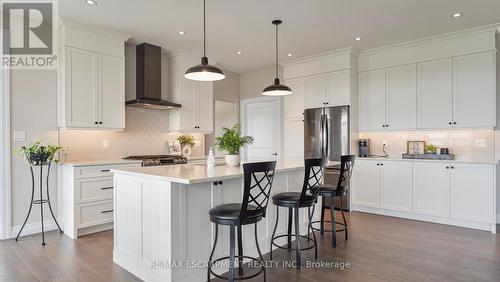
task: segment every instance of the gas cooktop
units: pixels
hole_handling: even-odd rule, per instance
[[[129,156],[124,158],[124,159],[131,160],[142,160],[142,166],[159,166],[168,165],[181,164],[185,164],[187,163],[187,159],[185,157],[177,155],[137,155],[135,156]]]

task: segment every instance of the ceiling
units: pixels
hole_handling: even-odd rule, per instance
[[[274,19],[282,19],[283,23],[280,27],[280,60],[291,59],[286,54],[293,53],[293,59],[333,50],[354,46],[360,49],[367,49],[493,23],[500,22],[500,0],[296,0],[207,0],[207,55],[211,61],[228,70],[240,73],[272,65],[274,58],[274,26],[270,23]],[[133,42],[147,42],[161,46],[168,50],[183,50],[201,57],[202,47],[202,0],[96,0],[98,5],[88,5],[82,0],[60,0],[60,13],[62,17],[78,23],[102,27],[131,35]],[[450,16],[457,12],[464,13],[459,19]],[[179,36],[178,31],[184,31],[185,35]],[[358,36],[362,37],[360,41],[353,40]],[[237,51],[243,52],[238,56]]]

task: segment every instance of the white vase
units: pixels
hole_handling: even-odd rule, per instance
[[[231,155],[227,154],[229,155],[225,155],[225,162],[227,166],[235,167],[239,166],[240,160],[240,156],[238,155]]]

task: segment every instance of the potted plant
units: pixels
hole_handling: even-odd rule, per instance
[[[253,143],[254,138],[249,136],[241,136],[239,124],[235,124],[231,129],[223,127],[223,135],[216,138],[216,146],[219,151],[227,151],[228,153],[225,157],[225,163],[229,166],[238,166],[240,162],[239,153],[240,149],[245,147]]]
[[[191,150],[194,145],[195,145],[195,141],[193,136],[188,134],[182,134],[184,135],[180,135],[177,139],[179,142],[181,146],[181,150],[183,155],[188,156],[191,154]]]
[[[430,143],[425,146],[425,153],[428,154],[436,154],[436,151],[437,147]]]
[[[61,146],[51,144],[46,146],[41,146],[41,141],[34,141],[28,147],[24,146],[14,151],[19,155],[23,156],[24,160],[29,166],[40,165],[45,165],[49,164],[53,162],[58,164],[58,160],[54,158],[56,154],[62,150]]]

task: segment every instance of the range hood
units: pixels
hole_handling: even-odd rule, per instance
[[[161,47],[145,43],[136,46],[136,99],[126,102],[126,106],[143,108],[160,109],[167,109],[180,108],[182,105],[161,99]]]

